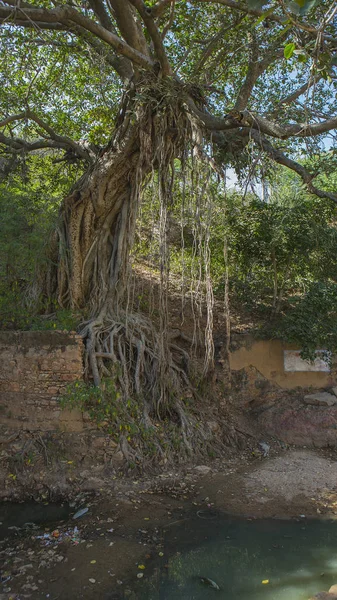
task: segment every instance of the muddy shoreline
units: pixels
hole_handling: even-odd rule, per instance
[[[223,465],[218,461],[211,464],[169,471],[151,478],[139,478],[110,481],[97,479],[95,489],[73,493],[73,512],[84,505],[90,510],[77,520],[70,519],[60,523],[46,524],[31,531],[20,530],[1,542],[0,552],[2,585],[1,600],[50,599],[71,600],[75,598],[116,600],[124,597],[137,598],[137,588],[158,568],[165,568],[165,533],[172,525],[187,520],[191,515],[206,518],[225,513],[254,519],[265,518],[282,518],[303,519],[308,518],[337,519],[337,461],[335,452],[303,449],[291,449],[276,453],[266,458],[244,458],[228,461]]]

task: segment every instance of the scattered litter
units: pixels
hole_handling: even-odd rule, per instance
[[[89,582],[93,584],[97,583],[95,582],[97,581],[93,578],[89,578]]]
[[[96,560],[92,560],[91,559],[90,564],[96,564],[97,561]]]
[[[74,545],[78,545],[81,542],[79,532],[77,525],[73,528],[69,528],[65,531],[55,530],[52,532],[47,532],[43,534],[35,537],[36,540],[41,540],[42,545],[46,546],[55,545],[60,543],[64,541],[71,541]]]
[[[89,508],[88,507],[84,507],[86,508],[81,509],[78,511],[73,515],[73,519],[77,519],[81,517],[86,514],[89,510]]]
[[[215,590],[220,591],[220,588],[218,584],[214,581],[213,580],[206,577],[201,577],[200,579],[201,583],[208,585],[210,587]]]
[[[143,578],[144,574],[145,573],[137,573],[137,578],[139,579]]]
[[[262,441],[258,443],[258,446],[263,455],[263,457],[267,457],[269,455],[270,447],[267,443]]]
[[[138,565],[138,569],[144,570],[146,568],[145,565],[141,564],[142,565]]]
[[[269,584],[269,579],[264,579],[266,580],[262,580],[262,584],[267,585],[265,584]]]

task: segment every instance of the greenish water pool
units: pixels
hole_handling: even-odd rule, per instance
[[[204,518],[192,518],[167,528],[165,535],[165,550],[163,558],[159,558],[153,575],[138,588],[137,598],[144,600],[242,600],[307,600],[312,594],[329,589],[332,584],[337,583],[337,522],[299,519],[290,521],[276,520],[248,520],[221,516]],[[213,589],[202,583],[200,579],[207,577],[216,582],[221,591]]]

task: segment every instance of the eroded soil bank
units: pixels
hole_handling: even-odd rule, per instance
[[[178,521],[185,522],[191,514],[206,519],[222,512],[254,518],[273,517],[300,519],[310,517],[335,519],[337,515],[337,457],[335,452],[303,449],[273,450],[267,458],[242,456],[224,464],[220,462],[168,472],[153,478],[118,480],[96,479],[95,491],[78,491],[71,500],[70,517],[63,522],[53,522],[35,527],[31,524],[19,529],[8,529],[1,544],[2,600],[31,598],[35,600],[50,599],[71,600],[75,598],[111,600],[126,597],[136,598],[147,577],[169,560],[165,546],[165,531]],[[77,509],[84,507],[90,509],[75,521],[72,517]],[[3,526],[16,527],[16,523],[6,522]]]

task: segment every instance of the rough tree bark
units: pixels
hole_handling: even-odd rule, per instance
[[[115,148],[110,148],[98,159],[96,164],[82,178],[70,195],[65,199],[61,208],[58,231],[58,264],[52,268],[57,270],[57,298],[60,306],[75,308],[88,308],[92,311],[100,311],[108,300],[117,304],[123,293],[128,253],[132,243],[139,202],[139,180],[148,168],[140,154],[138,126],[132,126]]]

